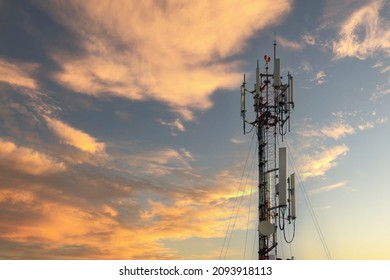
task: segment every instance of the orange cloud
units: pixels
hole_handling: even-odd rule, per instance
[[[291,9],[291,0],[241,1],[172,1],[160,3],[153,1],[91,1],[53,1],[41,4],[43,8],[50,13],[53,19],[64,25],[79,37],[79,45],[84,54],[73,55],[65,52],[52,53],[62,69],[52,75],[58,82],[74,91],[97,96],[114,95],[136,100],[154,99],[168,104],[172,110],[178,112],[187,120],[194,119],[193,110],[202,110],[210,108],[212,104],[210,97],[215,90],[222,88],[235,88],[241,79],[237,61],[229,62],[223,60],[245,48],[245,41],[256,32],[268,26],[278,24]]]
[[[4,167],[19,171],[25,173],[33,175],[38,175],[54,173],[64,171],[66,168],[64,164],[56,161],[48,155],[45,154],[26,147],[18,147],[14,142],[6,141],[0,138],[0,165]]]
[[[195,190],[184,192],[176,192],[170,197],[170,203],[149,199],[147,207],[143,207],[138,216],[124,224],[123,219],[128,220],[128,216],[123,216],[120,209],[133,206],[127,206],[117,201],[99,206],[75,197],[52,193],[52,196],[44,195],[45,189],[39,188],[31,190],[0,188],[0,210],[6,209],[13,212],[13,217],[5,215],[0,221],[0,240],[17,243],[20,248],[25,244],[30,244],[30,249],[20,253],[19,258],[59,259],[174,259],[178,256],[170,249],[163,246],[161,240],[181,240],[193,237],[223,237],[226,231],[227,219],[230,215],[232,207],[231,198],[235,197],[236,189],[220,181],[220,186],[211,186],[200,191]],[[243,207],[238,212],[239,217],[235,226],[236,229],[246,229],[246,219],[242,218],[248,211]],[[39,248],[32,250],[31,244],[40,244]]]
[[[325,125],[319,128],[319,125],[315,125],[307,123],[305,126],[298,130],[298,134],[306,138],[311,137],[321,138],[325,136],[337,140],[341,138],[351,134],[355,134],[356,131],[354,127],[353,127],[340,117],[328,125]],[[357,127],[360,129],[360,126]]]
[[[171,148],[166,148],[159,150],[155,150],[139,154],[130,155],[128,164],[134,169],[138,170],[139,174],[147,174],[156,176],[160,176],[167,175],[179,170],[184,171],[190,172],[192,168],[189,162],[193,160],[193,156],[190,152],[183,148],[179,151]]]
[[[327,171],[336,166],[337,164],[336,160],[348,153],[349,149],[346,145],[338,145],[310,155],[308,154],[302,156],[299,160],[300,165],[299,169],[302,179],[305,180],[311,177],[315,177],[324,175]]]
[[[345,186],[347,183],[347,181],[343,181],[334,184],[328,185],[315,189],[311,190],[310,193],[315,194],[325,192],[331,191]]]
[[[48,126],[65,144],[70,145],[85,152],[92,153],[97,153],[104,152],[105,148],[105,144],[99,142],[94,138],[86,133],[80,130],[76,129],[61,121],[47,117],[45,117]]]
[[[157,258],[169,250],[156,243],[152,233],[145,234],[148,230],[132,230],[121,225],[115,218],[112,213],[107,213],[108,207],[101,209],[86,205],[80,206],[72,205],[70,200],[68,203],[51,201],[42,198],[33,192],[24,190],[2,189],[0,193],[0,208],[6,208],[13,211],[13,216],[12,220],[5,215],[0,221],[0,239],[20,243],[20,247],[26,244],[42,244],[36,251],[27,250],[20,258],[31,258],[46,259],[57,258],[64,259],[68,258],[73,259],[121,259],[136,258],[140,256],[144,256],[155,253]],[[71,248],[80,247],[81,250],[72,252]],[[115,211],[110,207],[110,212]],[[164,257],[171,256],[167,253]]]
[[[360,59],[364,59],[372,55],[376,52],[381,50],[390,55],[390,21],[381,17],[380,12],[385,5],[385,1],[379,0],[375,0],[368,3],[352,12],[341,25],[338,40],[333,42],[333,50],[337,58],[340,58],[348,56],[354,56]]]
[[[38,87],[36,81],[31,77],[31,73],[39,66],[37,64],[29,63],[12,62],[7,60],[3,58],[0,58],[0,82],[4,82],[16,86],[23,87],[31,89],[35,89]]]
[[[320,132],[326,136],[337,140],[338,139],[345,136],[346,135],[355,133],[355,129],[350,125],[346,123],[342,122],[336,122],[329,126],[325,126],[320,129]]]
[[[158,120],[159,123],[165,126],[168,126],[171,130],[172,137],[173,136],[177,136],[177,131],[183,132],[186,130],[185,127],[179,118],[175,118],[177,119],[171,122],[166,121],[161,119]]]
[[[296,51],[297,51],[304,50],[302,49],[306,46],[303,43],[289,40],[288,39],[281,36],[277,36],[277,43],[281,45],[282,47]]]
[[[31,192],[27,191],[21,190],[16,191],[7,189],[0,189],[0,203],[6,202],[11,202],[12,204],[21,203],[25,203],[29,204],[34,201],[34,196]]]

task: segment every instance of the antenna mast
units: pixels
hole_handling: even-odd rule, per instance
[[[253,91],[247,90],[246,85],[247,83],[244,74],[244,81],[241,87],[241,116],[243,119],[244,134],[246,134],[246,124],[247,124],[257,129],[258,149],[258,169],[259,173],[258,192],[259,201],[258,210],[258,260],[277,259],[277,234],[278,230],[283,231],[284,240],[289,244],[292,240],[287,240],[285,232],[284,233],[286,221],[290,224],[293,223],[295,234],[295,175],[287,176],[287,156],[286,147],[280,147],[277,151],[278,138],[281,137],[282,141],[284,136],[290,129],[290,114],[293,110],[294,106],[293,77],[288,73],[288,83],[283,85],[280,72],[280,59],[276,57],[276,38],[273,43],[274,50],[273,65],[273,73],[269,73],[269,65],[271,61],[271,57],[264,55],[265,73],[260,73],[259,60],[257,60],[256,75],[256,83]],[[253,95],[255,117],[255,121],[248,121],[246,117],[245,98],[247,92]]]

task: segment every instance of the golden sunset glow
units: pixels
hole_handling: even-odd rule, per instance
[[[258,226],[258,173],[256,129],[250,130],[255,114],[252,106],[253,92],[246,92],[246,125],[240,117],[240,88],[244,74],[247,88],[252,88],[256,78],[252,71],[256,65],[273,76],[273,62],[266,67],[264,56],[281,59],[281,76],[294,75],[295,104],[290,133],[266,148],[286,147],[288,151],[288,172],[297,174],[297,220],[296,241],[289,245],[283,236],[278,236],[278,252],[285,258],[294,250],[297,259],[326,259],[316,221],[321,222],[321,228],[335,259],[389,258],[390,247],[382,240],[378,242],[369,230],[380,224],[384,228],[379,235],[384,238],[390,231],[383,221],[389,220],[388,160],[389,156],[390,36],[389,5],[385,0],[343,1],[243,0],[225,1],[149,0],[139,1],[117,0],[22,1],[0,0],[0,259],[256,259]],[[356,243],[365,239],[365,252],[357,252]],[[276,199],[276,194],[270,191],[270,199]],[[376,246],[368,247],[373,239]]]

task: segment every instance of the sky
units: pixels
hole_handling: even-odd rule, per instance
[[[275,36],[283,77],[289,72],[294,76],[295,107],[291,120],[291,130],[281,145],[288,145],[290,162],[289,171],[298,174],[296,234],[292,244],[281,243],[278,247],[279,257],[302,259],[390,259],[390,186],[388,181],[390,84],[390,2],[383,0],[334,0],[314,1],[292,0],[188,1],[160,0],[128,1],[90,0],[80,1],[0,0],[0,259],[220,259],[256,259],[256,153],[251,144],[252,135],[243,135],[240,115],[239,90],[245,72],[249,84],[253,82],[257,58],[264,71],[263,55],[272,56]]]

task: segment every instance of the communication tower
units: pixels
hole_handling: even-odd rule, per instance
[[[256,82],[252,91],[248,90],[245,74],[243,83],[241,87],[241,116],[243,120],[244,135],[247,133],[246,127],[251,125],[251,130],[256,129],[258,144],[258,196],[259,200],[258,211],[258,260],[277,259],[278,231],[282,231],[286,242],[291,243],[295,234],[296,205],[295,200],[295,173],[288,176],[287,147],[279,147],[279,137],[283,143],[283,138],[290,129],[290,115],[294,108],[294,93],[293,78],[291,74],[287,73],[287,83],[283,83],[281,75],[280,59],[276,57],[276,39],[274,42],[273,73],[270,69],[271,57],[264,55],[264,72],[260,72],[259,61],[257,59],[256,74]],[[253,94],[253,104],[255,116],[255,120],[249,122],[246,117],[246,94]],[[286,222],[293,225],[294,234],[292,238],[288,240],[285,231]]]

